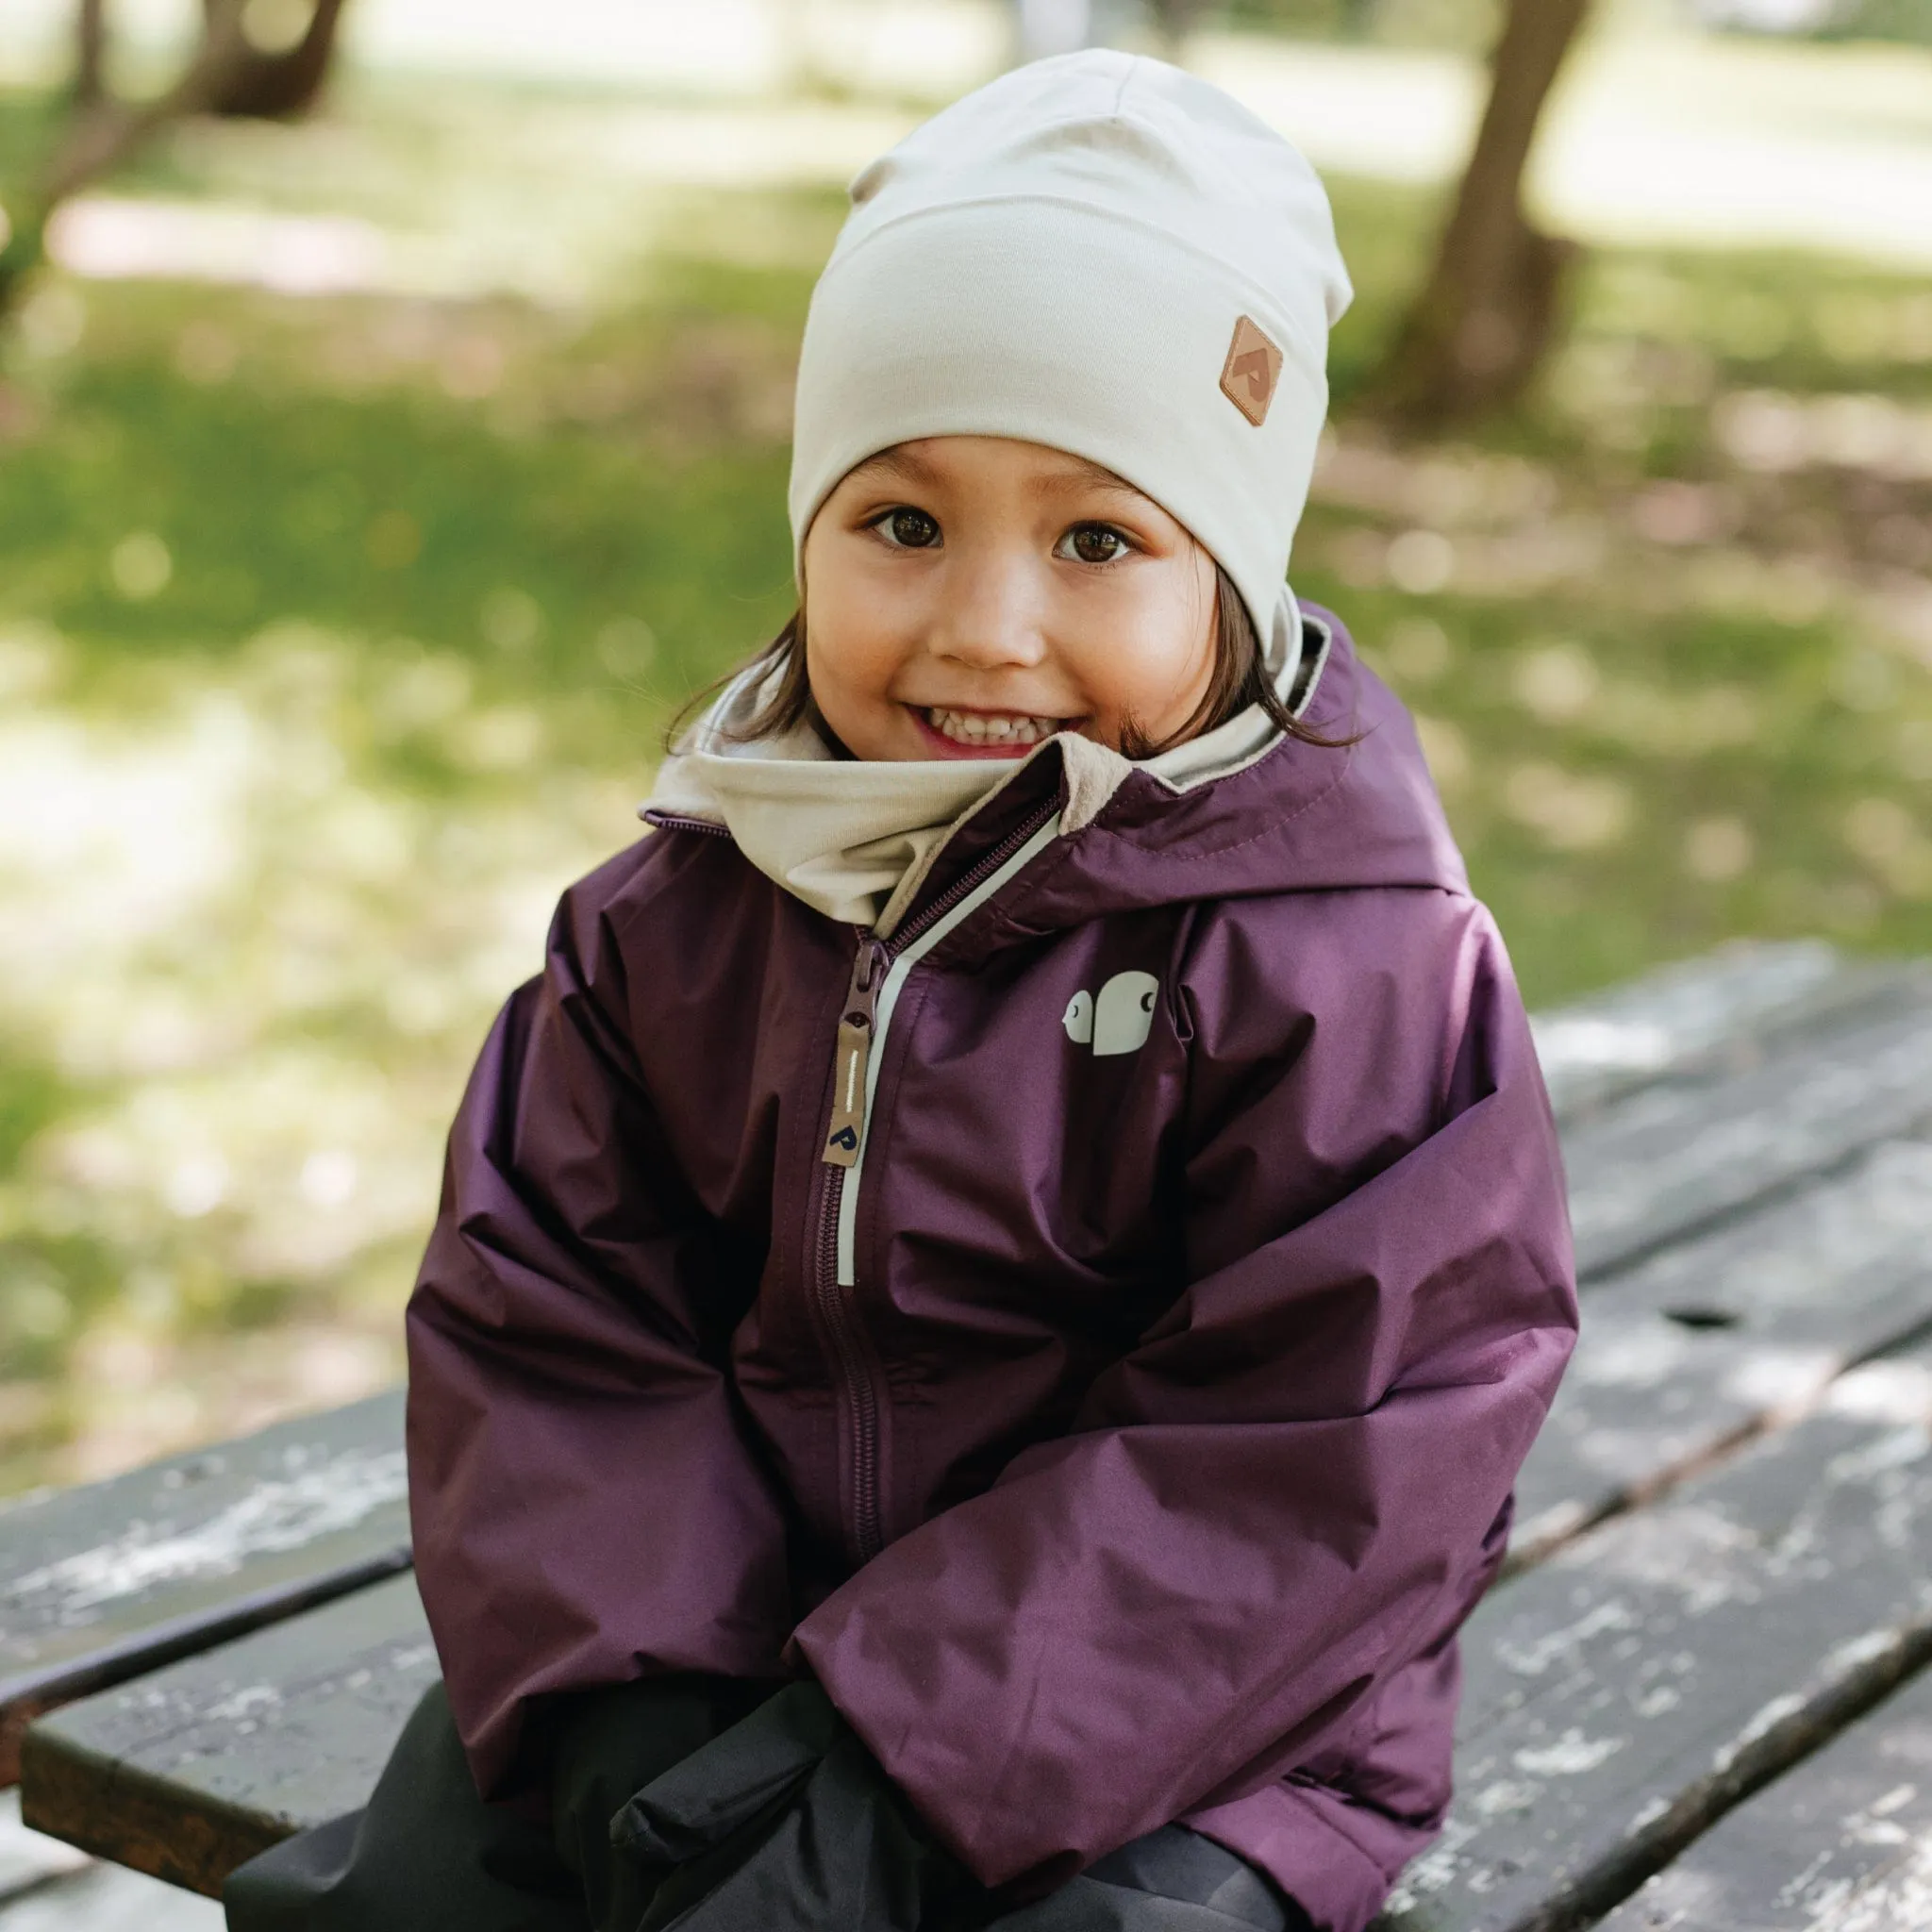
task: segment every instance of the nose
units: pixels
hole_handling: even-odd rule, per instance
[[[939,611],[930,636],[933,654],[978,672],[1038,666],[1045,656],[1044,609],[1033,558],[999,548],[962,548],[949,561]]]

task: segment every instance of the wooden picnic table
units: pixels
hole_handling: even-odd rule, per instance
[[[1573,1367],[1520,1482],[1518,1524],[1505,1574],[1467,1625],[1456,1806],[1441,1840],[1404,1874],[1379,1926],[1396,1932],[1927,1932],[1932,1926],[1932,1674],[1914,1676],[1932,1657],[1932,967],[1850,964],[1822,945],[1734,947],[1541,1020],[1537,1033],[1563,1129],[1583,1285],[1584,1327]],[[26,1822],[95,1855],[208,1894],[255,1851],[363,1803],[399,1726],[438,1667],[402,1545],[399,1407],[387,1397],[101,1485],[0,1511],[0,1737],[19,1734]]]

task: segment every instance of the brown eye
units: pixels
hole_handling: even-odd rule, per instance
[[[933,547],[941,538],[938,523],[925,512],[909,507],[902,507],[890,511],[877,525],[888,541],[897,547],[919,549]]]
[[[1076,525],[1065,534],[1057,549],[1057,555],[1090,564],[1105,564],[1115,560],[1130,548],[1122,533],[1108,525],[1097,524]]]

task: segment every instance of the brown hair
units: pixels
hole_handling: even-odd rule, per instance
[[[1343,748],[1356,740],[1325,738],[1302,722],[1267,675],[1263,651],[1253,620],[1233,581],[1217,563],[1214,658],[1208,688],[1192,714],[1167,739],[1154,742],[1130,720],[1120,749],[1130,759],[1144,759],[1212,730],[1252,706],[1257,706],[1287,738],[1326,748]],[[689,719],[724,686],[744,673],[778,674],[775,683],[751,718],[724,735],[744,743],[785,733],[809,717],[812,706],[805,647],[805,608],[801,604],[772,641],[742,667],[697,693],[678,712],[666,731],[666,746],[672,748]]]

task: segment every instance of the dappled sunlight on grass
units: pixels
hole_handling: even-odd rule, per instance
[[[646,298],[571,316],[502,297],[483,302],[42,279],[8,344],[0,442],[0,1485],[93,1474],[304,1406],[343,1399],[401,1372],[397,1314],[436,1195],[441,1136],[484,1029],[508,991],[535,968],[559,888],[631,839],[665,723],[688,692],[771,633],[790,607],[782,495],[791,360],[806,272],[663,258]],[[825,226],[810,199],[759,213]]]
[[[1932,753],[1932,313],[1920,280],[1802,258],[1607,253],[1586,264],[1574,330],[1531,408],[1475,439],[1421,448],[1394,445],[1345,408],[1383,336],[1401,248],[1424,222],[1423,204],[1340,183],[1339,218],[1364,295],[1335,343],[1341,419],[1328,439],[1294,567],[1302,589],[1335,601],[1412,707],[1479,888],[1496,907],[1530,994],[1542,1003],[1735,933],[1825,932],[1848,943],[1932,950],[1932,897],[1924,877]]]
[[[25,1404],[28,1440],[75,1431],[86,1468],[149,1452],[188,1431],[236,1426],[299,1395],[335,1398],[399,1372],[393,1312],[437,1186],[437,1149],[469,1058],[502,994],[533,968],[556,891],[626,839],[643,774],[575,769],[549,753],[536,710],[480,699],[461,659],[285,624],[250,640],[224,664],[194,666],[139,709],[73,704],[58,635],[31,628],[0,633],[0,669],[12,691],[0,726],[0,974],[9,990],[3,1074],[19,1160],[0,1186],[0,1255],[10,1377],[32,1376],[64,1359],[75,1370],[58,1412]],[[201,1382],[158,1371],[192,1356],[198,1334],[296,1322],[257,1375]],[[425,790],[394,753],[431,730],[466,781]],[[158,1406],[128,1405],[130,1381],[175,1386]]]

